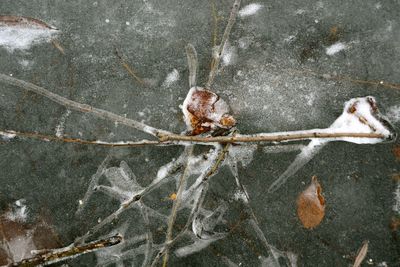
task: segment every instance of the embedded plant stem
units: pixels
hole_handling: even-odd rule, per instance
[[[82,112],[91,114],[98,117],[120,123],[151,135],[156,136],[161,133],[167,134],[169,132],[162,130],[158,129],[147,125],[143,123],[118,115],[108,111],[96,108],[86,104],[79,103],[63,97],[51,92],[44,88],[25,81],[14,78],[4,74],[0,74],[0,81],[15,86],[19,87],[25,90],[34,92],[70,109]]]
[[[145,206],[144,205],[142,201],[140,199],[139,203],[140,211],[142,215],[147,231],[146,236],[147,243],[146,244],[146,249],[144,254],[145,258],[143,261],[142,266],[144,267],[148,266],[150,261],[153,254],[153,239],[150,227],[150,222],[148,214],[147,207]]]
[[[140,192],[131,197],[130,199],[122,203],[118,209],[109,215],[99,223],[82,236],[75,239],[75,244],[83,243],[87,239],[93,234],[97,232],[106,225],[117,219],[119,215],[130,208],[139,201],[146,195],[156,188],[170,175],[178,171],[182,166],[184,161],[187,157],[187,153],[184,152],[180,157],[176,160],[170,163],[170,165],[168,169],[163,176],[158,178]],[[89,191],[91,187],[92,189],[98,182],[91,182],[89,188],[87,194],[86,192],[85,199],[89,199],[86,196],[90,192],[91,195],[93,191]],[[102,173],[98,176],[96,172],[96,179],[98,180]]]
[[[215,77],[220,61],[222,55],[224,50],[225,45],[229,37],[229,35],[235,21],[240,5],[241,0],[235,0],[235,1],[232,8],[228,22],[221,40],[221,42],[219,46],[215,56],[213,56],[213,60],[211,64],[211,68],[208,81],[206,85],[206,88],[210,89],[211,86]]]
[[[51,264],[65,260],[69,258],[74,257],[98,250],[104,248],[110,247],[118,244],[122,241],[123,237],[119,234],[105,239],[98,240],[85,244],[76,246],[72,245],[62,248],[48,250],[38,251],[34,257],[27,259],[22,260],[18,262],[12,263],[7,266],[31,267],[40,265],[41,266]]]
[[[32,132],[19,132],[11,130],[0,130],[0,135],[8,136],[12,136],[14,135],[19,137],[36,139],[49,142],[48,141],[68,143],[72,143],[84,145],[93,145],[111,147],[138,147],[151,145],[152,146],[162,146],[171,145],[174,143],[168,142],[163,142],[150,140],[130,141],[114,142],[110,142],[95,140],[87,140],[75,138],[71,138],[59,137]]]
[[[191,224],[193,219],[202,205],[206,194],[208,189],[208,181],[211,176],[213,176],[225,158],[226,154],[229,150],[230,144],[226,144],[224,148],[220,152],[218,156],[207,171],[198,178],[202,182],[195,188],[199,191],[192,194],[198,194],[194,198],[194,204],[190,214],[185,225],[177,235],[170,241],[165,243],[164,248],[158,253],[153,262],[151,266],[155,266],[160,258],[167,253],[168,249],[182,237]]]
[[[211,9],[213,21],[212,41],[212,47],[216,46],[217,42],[218,32],[218,23],[219,19],[218,14],[216,8],[215,0],[211,0]]]
[[[140,84],[142,85],[146,85],[145,81],[139,77],[129,64],[125,61],[117,48],[115,48],[115,53],[116,55],[119,59],[121,64],[126,70],[134,79],[136,81]]]
[[[179,141],[195,143],[243,143],[274,142],[282,142],[306,140],[310,139],[339,138],[360,138],[383,139],[387,138],[382,134],[371,133],[333,132],[330,133],[322,131],[319,128],[314,130],[281,132],[273,133],[267,133],[252,135],[223,136],[209,137],[195,136],[191,136],[172,134],[160,134],[159,137],[160,142],[173,141]]]
[[[191,88],[195,86],[196,86],[196,81],[198,62],[197,53],[193,45],[189,43],[185,48],[186,52],[189,70],[189,87]]]
[[[193,152],[194,147],[195,146],[192,145],[185,147],[185,152],[187,153],[186,164],[185,168],[179,180],[177,193],[176,194],[176,198],[173,204],[173,205],[170,217],[168,223],[167,233],[166,237],[166,241],[165,243],[167,244],[166,249],[163,260],[163,267],[167,267],[168,257],[168,243],[171,241],[172,237],[172,232],[173,228],[176,218],[178,209],[180,205],[182,198],[182,194],[186,186],[186,182],[190,172],[189,171],[189,159],[191,156]]]

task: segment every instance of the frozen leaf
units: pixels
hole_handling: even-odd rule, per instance
[[[236,124],[236,120],[229,114],[230,109],[227,103],[216,94],[213,92],[204,88],[198,87],[192,87],[190,90],[183,104],[182,109],[187,127],[191,135],[196,135],[219,129],[224,129],[228,130]]]
[[[319,225],[324,217],[325,213],[325,198],[321,195],[322,189],[318,181],[316,176],[313,176],[311,183],[299,196],[297,200],[297,214],[301,222],[305,228],[310,229],[315,227]]]

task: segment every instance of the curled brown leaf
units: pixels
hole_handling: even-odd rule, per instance
[[[305,228],[311,229],[319,225],[324,217],[325,213],[325,199],[321,194],[322,188],[318,181],[316,176],[313,176],[310,185],[298,196],[297,203],[297,213],[298,217]]]

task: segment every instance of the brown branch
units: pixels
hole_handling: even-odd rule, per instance
[[[122,237],[120,234],[104,239],[94,241],[86,244],[75,246],[71,245],[63,248],[48,250],[39,251],[39,253],[33,257],[28,259],[25,259],[21,261],[9,264],[8,266],[31,267],[40,265],[56,263],[67,259],[73,257],[91,252],[104,248],[110,247],[118,244],[122,242]]]
[[[338,138],[370,138],[387,139],[383,134],[371,133],[350,133],[338,132],[330,133],[320,132],[316,131],[298,132],[300,131],[286,132],[281,134],[277,133],[264,134],[260,135],[252,135],[230,136],[205,137],[197,136],[189,136],[173,134],[160,134],[159,137],[160,142],[175,141],[179,141],[195,143],[243,143],[274,142],[281,142],[296,141],[310,139]]]
[[[31,132],[20,132],[8,130],[0,130],[0,135],[14,135],[20,137],[27,138],[36,139],[48,142],[48,141],[57,142],[68,143],[72,143],[84,145],[93,145],[111,147],[138,147],[151,145],[154,146],[162,146],[174,144],[170,142],[164,142],[148,140],[134,141],[113,142],[109,142],[94,140],[88,140],[73,138],[58,137],[39,133]]]
[[[182,200],[182,194],[185,189],[186,185],[187,179],[190,175],[189,167],[189,159],[192,155],[193,153],[194,147],[195,146],[191,145],[186,147],[184,153],[187,154],[185,166],[184,170],[180,177],[178,185],[178,189],[176,195],[176,200],[174,201],[172,209],[168,223],[168,225],[165,244],[166,243],[167,244],[165,248],[165,252],[163,260],[163,267],[166,267],[169,257],[169,247],[168,243],[172,240],[172,236],[173,226],[174,226],[177,215],[178,209]]]
[[[115,48],[115,53],[119,60],[121,64],[125,69],[134,79],[136,81],[141,85],[147,85],[145,81],[137,75],[137,74],[130,65],[126,62],[121,54],[117,48]]]
[[[56,94],[51,92],[44,88],[28,82],[14,78],[4,74],[0,74],[0,81],[13,86],[19,87],[25,90],[30,91],[43,96],[57,103],[73,110],[79,111],[84,113],[88,113],[98,117],[120,123],[151,135],[156,136],[160,133],[169,133],[167,132],[150,126],[138,121],[124,117],[108,111],[96,108],[86,104],[79,103]]]

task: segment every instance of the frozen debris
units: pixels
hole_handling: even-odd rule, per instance
[[[212,213],[205,216],[202,214],[197,214],[192,223],[192,230],[193,232],[198,238],[203,239],[210,239],[214,238],[215,235],[219,236],[222,235],[227,235],[224,233],[216,233],[213,231],[214,229],[217,225],[218,224],[222,222],[222,218],[224,214],[228,208],[227,204],[224,202],[214,211]]]
[[[289,259],[290,267],[296,267],[298,266],[297,261],[298,263],[298,255],[292,252],[288,251],[287,250],[286,254],[288,261]]]
[[[196,253],[206,248],[211,244],[214,242],[223,238],[227,235],[223,234],[218,234],[220,235],[216,235],[209,239],[203,240],[205,239],[199,239],[195,240],[195,242],[189,245],[176,249],[174,253],[178,257],[185,257],[194,253]]]
[[[21,50],[25,50],[29,49],[33,45],[42,42],[47,42],[59,31],[54,27],[49,25],[39,20],[33,18],[16,16],[0,16],[0,46],[5,47],[8,51],[12,52],[16,49]]]
[[[297,155],[295,159],[284,172],[280,176],[275,182],[269,187],[268,192],[272,193],[273,192],[280,188],[287,180],[289,178],[292,176],[310,161],[323,147],[325,143],[320,140],[312,140],[307,146],[300,150],[302,151]]]
[[[65,123],[67,118],[71,113],[71,111],[70,110],[66,110],[66,111],[61,117],[59,123],[56,127],[56,135],[58,138],[62,138],[64,135]]]
[[[286,182],[288,178],[292,176],[313,158],[325,144],[331,141],[344,141],[359,144],[374,144],[389,140],[394,140],[396,136],[393,126],[381,115],[378,109],[375,98],[371,96],[354,98],[346,102],[342,113],[333,123],[329,128],[312,130],[315,131],[330,133],[347,133],[370,134],[379,134],[383,136],[383,138],[368,138],[346,137],[319,139],[314,139],[306,146],[285,171],[268,189],[270,193],[275,191],[279,188]]]
[[[180,77],[180,75],[177,69],[173,69],[170,73],[168,73],[163,84],[164,87],[169,87],[178,81]]]
[[[21,199],[13,203],[9,208],[10,210],[0,216],[0,266],[12,266],[10,264],[32,257],[31,251],[46,249],[51,249],[59,246],[60,245],[58,241],[57,236],[53,228],[42,218],[40,218],[34,222],[27,222],[27,215],[25,203],[25,200]],[[22,266],[18,264],[13,265],[14,266]]]
[[[238,13],[240,17],[245,17],[250,16],[256,14],[262,7],[263,9],[263,5],[262,5],[258,3],[254,3],[247,5],[243,7],[243,8],[239,10],[239,13]]]
[[[191,135],[196,135],[214,130],[213,131],[220,129],[228,130],[236,124],[236,120],[229,114],[230,110],[228,104],[221,98],[218,95],[211,91],[201,87],[192,87],[182,105],[184,117],[187,128]]]
[[[248,145],[246,146],[230,146],[229,149],[228,158],[232,160],[237,163],[240,162],[243,168],[244,167],[245,167],[252,162],[254,154],[254,153],[257,149],[257,145]]]
[[[22,199],[15,201],[11,207],[11,210],[5,213],[5,216],[8,220],[16,222],[26,222],[28,215],[28,210],[26,205],[26,201],[25,199]]]
[[[346,44],[341,42],[337,42],[332,45],[326,48],[326,54],[330,56],[331,56],[347,48]]]
[[[246,203],[248,203],[248,198],[245,192],[239,189],[237,189],[234,194],[233,198],[237,201],[242,201]]]
[[[316,176],[313,176],[310,185],[298,196],[297,203],[297,213],[298,217],[305,228],[310,229],[314,228],[319,225],[324,217],[325,213],[325,198],[321,195],[322,189],[318,181]]]
[[[104,174],[107,180],[110,182],[111,186],[99,185],[95,187],[95,189],[103,192],[113,198],[117,199],[122,203],[130,199],[135,195],[139,193],[143,189],[137,182],[136,177],[129,167],[125,161],[121,161],[120,167],[112,167],[105,170]]]
[[[281,145],[267,146],[263,147],[263,152],[266,153],[274,153],[272,154],[279,153],[287,153],[301,150],[305,148],[305,146],[301,144],[295,144],[291,145],[290,144],[286,145]]]
[[[83,199],[78,200],[79,205],[76,214],[80,214],[83,210],[87,204],[89,199],[92,195],[94,193],[95,189],[98,185],[99,180],[103,174],[106,169],[107,165],[112,157],[108,154],[107,156],[102,162],[99,166],[95,174],[92,175],[89,184],[88,188]]]

